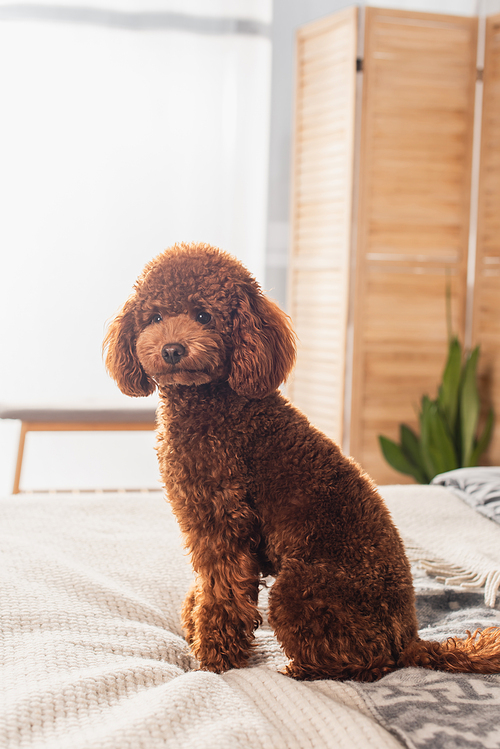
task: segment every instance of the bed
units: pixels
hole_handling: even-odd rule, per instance
[[[2,652],[0,746],[9,749],[104,749],[141,748],[322,749],[328,747],[390,748],[500,747],[500,676],[453,675],[411,668],[396,672],[373,684],[328,681],[296,682],[278,672],[285,660],[264,615],[270,582],[261,590],[260,603],[265,622],[256,634],[257,645],[249,667],[219,675],[199,671],[182,636],[178,612],[193,575],[175,521],[161,492],[127,493],[110,494],[24,494],[0,499]],[[402,534],[412,562],[422,637],[437,639],[500,623],[500,525],[459,494],[467,490],[445,482],[432,486],[387,486],[380,489]]]

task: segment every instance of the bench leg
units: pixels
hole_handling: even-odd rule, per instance
[[[19,441],[17,460],[14,481],[13,490],[13,494],[16,494],[20,492],[20,481],[23,457],[26,433],[27,433],[27,426],[24,421],[21,424],[21,429]]]

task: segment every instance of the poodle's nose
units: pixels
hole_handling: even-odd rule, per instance
[[[186,351],[184,345],[177,343],[168,343],[163,346],[162,351],[162,356],[165,361],[170,364],[174,365],[179,362],[181,358],[185,355]]]

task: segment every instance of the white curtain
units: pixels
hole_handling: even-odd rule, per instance
[[[126,298],[144,263],[176,241],[209,241],[239,257],[263,280],[269,116],[271,0],[175,0],[93,3],[87,7],[81,1],[0,5],[0,251],[1,255],[0,332],[0,402],[33,404],[110,401],[121,397],[104,372],[100,349],[106,321]]]

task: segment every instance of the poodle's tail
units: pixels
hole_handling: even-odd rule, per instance
[[[500,673],[500,627],[489,627],[481,631],[477,630],[472,634],[467,630],[467,638],[461,639],[450,637],[443,643],[419,640],[412,641],[402,652],[398,661],[398,667],[406,667],[417,666],[430,669],[452,672],[463,672],[487,674]]]

